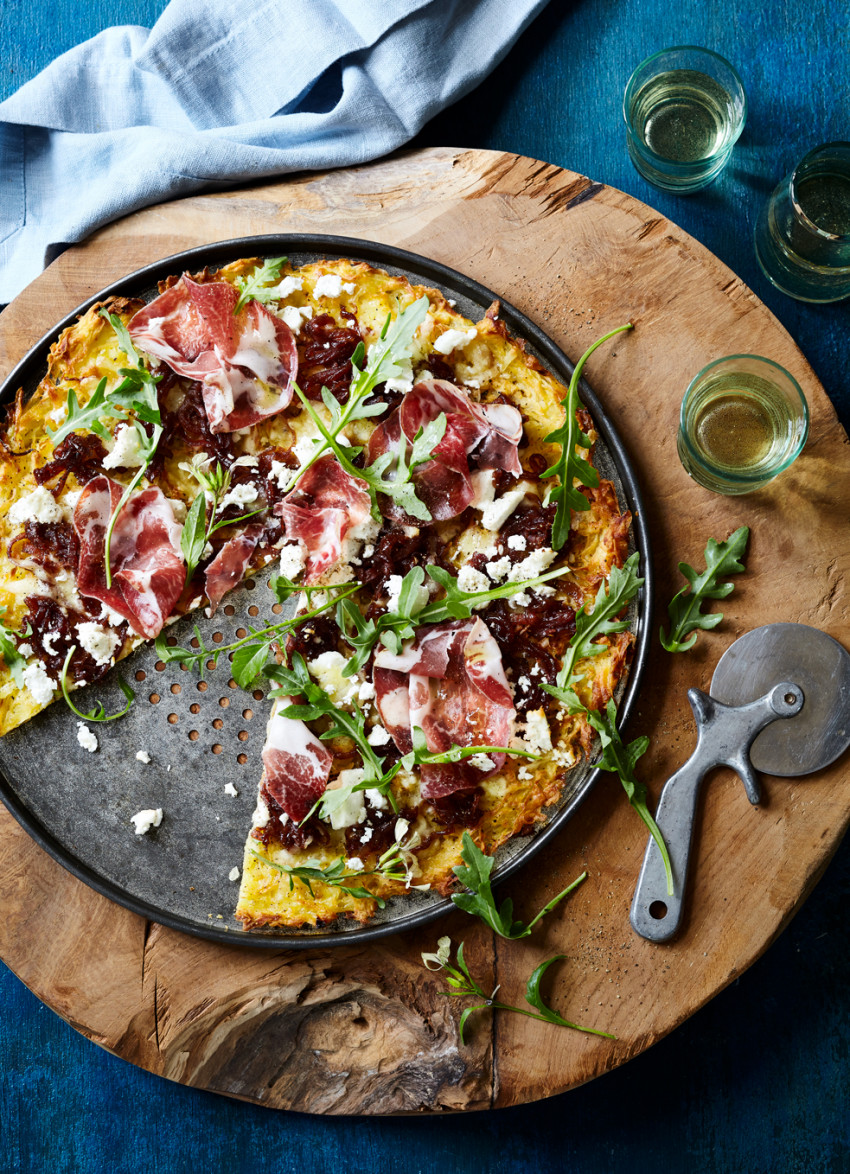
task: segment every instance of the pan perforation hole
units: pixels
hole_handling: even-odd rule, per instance
[[[223,751],[223,746],[217,743],[212,746],[212,753],[216,755],[220,755]]]
[[[174,713],[169,713],[168,718],[168,722],[173,725],[178,723],[179,719],[178,714]]]
[[[150,703],[155,705],[159,703],[161,699],[160,695],[155,692],[149,695],[149,699]]]
[[[237,762],[241,765],[247,764],[248,758],[245,753],[241,753],[237,755]]]

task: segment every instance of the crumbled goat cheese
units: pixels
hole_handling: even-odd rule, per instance
[[[543,753],[552,749],[551,735],[545,712],[542,708],[527,713],[526,718],[524,740],[528,749],[533,753]]]
[[[160,807],[156,809],[147,809],[140,811],[131,817],[135,830],[135,835],[144,835],[153,827],[159,827],[162,821],[163,815],[163,811]]]
[[[33,655],[33,647],[28,643],[23,643],[18,646],[18,653],[25,658]]]
[[[343,288],[341,277],[337,274],[326,274],[319,277],[314,286],[313,296],[317,298],[322,297],[326,297],[339,298]],[[347,292],[352,292],[353,287]]]
[[[365,844],[369,842],[372,838],[374,830],[371,826],[368,826],[361,832],[360,837],[361,843]]]
[[[27,665],[23,672],[23,678],[24,684],[38,704],[45,705],[52,701],[54,692],[57,686],[55,681],[48,676],[41,662],[37,661]]]
[[[238,797],[238,792],[234,785],[230,782],[225,784],[224,789],[224,793],[232,797]]]
[[[491,584],[484,574],[465,563],[458,573],[457,578],[457,584],[460,589],[470,593],[487,591],[491,588]]]
[[[287,467],[283,462],[273,459],[270,466],[269,479],[275,482],[277,486],[281,491],[285,491],[288,485],[292,475],[292,470]]]
[[[494,764],[491,758],[487,755],[482,753],[471,756],[468,760],[469,764],[478,770],[486,772],[494,770]]]
[[[102,602],[99,619],[106,622],[112,627],[118,627],[126,623],[125,617]]]
[[[531,596],[525,592],[519,592],[514,595],[510,596],[508,600],[509,606],[514,609],[525,608],[531,605]]]
[[[98,666],[108,665],[121,641],[118,635],[95,622],[85,622],[78,625],[77,632],[77,638],[80,645],[95,661]]]
[[[150,756],[148,752],[144,750],[140,750],[136,752],[135,759],[144,764],[150,764],[151,760]]]
[[[271,814],[262,796],[259,796],[256,807],[252,815],[252,826],[259,828],[265,827],[270,820]]]
[[[295,335],[299,334],[303,323],[313,317],[312,307],[308,306],[301,307],[295,306],[286,306],[281,311],[279,316],[283,321]]]
[[[498,531],[523,500],[530,487],[527,482],[521,482],[518,486],[506,492],[496,499],[481,507],[481,524],[483,528],[492,531]]]
[[[335,651],[327,651],[308,663],[308,668],[312,676],[316,679],[328,696],[339,703],[343,704],[351,700],[358,690],[358,680],[342,676],[342,670],[347,663],[347,658]]]
[[[22,497],[12,504],[8,512],[8,520],[13,527],[21,526],[28,521],[44,523],[55,523],[64,520],[64,508],[55,501],[50,491],[43,486],[39,486],[30,493]]]
[[[448,355],[456,348],[464,346],[473,340],[477,335],[477,330],[474,326],[467,330],[448,329],[434,343],[434,350],[443,355]]]
[[[493,582],[502,582],[512,569],[513,564],[510,558],[506,555],[497,560],[486,562],[485,567],[487,574]]]
[[[280,548],[279,573],[290,580],[294,580],[304,567],[305,559],[305,549],[300,540],[286,545]]]
[[[390,740],[391,735],[382,725],[376,724],[370,732],[367,738],[368,743],[373,746],[381,746],[387,744]]]
[[[81,747],[90,752],[95,752],[98,748],[98,741],[95,735],[84,722],[78,720],[77,725],[78,729],[77,734],[77,740]]]
[[[386,797],[381,791],[376,788],[368,788],[363,793],[370,806],[377,810],[385,810],[388,805],[388,801]]]
[[[49,656],[53,656],[57,655],[57,651],[54,645],[55,641],[60,638],[60,634],[57,632],[52,633],[47,633],[42,636],[42,645],[45,653]]]
[[[346,868],[350,871],[355,872],[362,872],[365,867],[360,857],[351,857],[345,861]]]
[[[545,547],[532,552],[523,560],[513,565],[508,575],[508,581],[517,582],[535,578],[540,575],[549,567],[556,557],[556,552],[550,548]],[[550,592],[555,589],[542,587],[534,589],[542,593]]]
[[[218,506],[217,512],[221,513],[230,505],[241,507],[255,503],[259,495],[257,486],[249,482],[233,486],[221,500]]]
[[[301,291],[303,287],[303,278],[292,275],[286,275],[281,281],[275,289],[275,294],[282,299],[288,297],[294,292]]]
[[[234,866],[230,871],[228,875],[228,879],[232,882],[234,882],[238,880],[240,876],[240,870],[238,866]]]
[[[517,679],[517,686],[524,692],[530,691],[531,687],[531,683],[528,676],[522,675]]]
[[[375,687],[373,683],[365,680],[359,685],[358,696],[359,700],[364,702],[374,699],[376,695]]]
[[[140,446],[139,431],[131,424],[120,424],[116,430],[112,449],[104,459],[102,463],[104,469],[121,468],[141,468],[146,462],[146,457]]]
[[[526,550],[527,544],[526,536],[521,535],[510,535],[507,539],[507,547],[509,549],[521,552]]]

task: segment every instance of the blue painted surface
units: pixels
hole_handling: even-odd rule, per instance
[[[0,1170],[90,1173],[101,1171],[299,1171],[401,1169],[410,1174],[479,1170],[559,1172],[663,1171],[805,1174],[850,1170],[848,953],[845,908],[850,885],[850,843],[844,844],[797,920],[753,968],[672,1036],[616,1073],[548,1102],[486,1115],[436,1119],[342,1120],[276,1113],[166,1083],[95,1048],[39,1003],[7,970],[0,970]],[[844,0],[814,0],[804,8],[785,2],[743,0],[672,6],[665,0],[555,0],[485,85],[426,128],[419,143],[493,147],[547,159],[627,191],[671,217],[726,262],[763,299],[801,345],[846,423],[850,423],[847,351],[850,305],[810,308],[776,294],[757,270],[750,241],[758,207],[780,176],[815,143],[850,136],[850,33]],[[627,161],[619,103],[630,69],[659,47],[686,43],[706,45],[730,57],[744,80],[750,104],[749,122],[728,170],[708,191],[689,197],[669,196],[646,185]],[[163,0],[126,0],[116,7],[101,0],[5,0],[0,4],[1,96],[5,96],[60,52],[112,22],[151,24]]]

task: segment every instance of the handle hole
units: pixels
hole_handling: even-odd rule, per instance
[[[663,901],[657,900],[650,904],[649,909],[649,913],[652,918],[656,920],[663,920],[666,916],[668,912],[668,907]]]
[[[784,696],[784,700],[787,705],[793,705],[797,700],[796,694],[788,692]]]

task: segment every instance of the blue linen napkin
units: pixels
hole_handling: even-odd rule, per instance
[[[216,183],[244,181],[306,169],[323,169],[358,164],[390,152],[412,138],[428,119],[475,87],[500,60],[547,0],[239,0],[172,0],[152,29],[115,26],[66,53],[0,105],[0,302],[9,301],[67,246],[104,224],[136,209]]]

